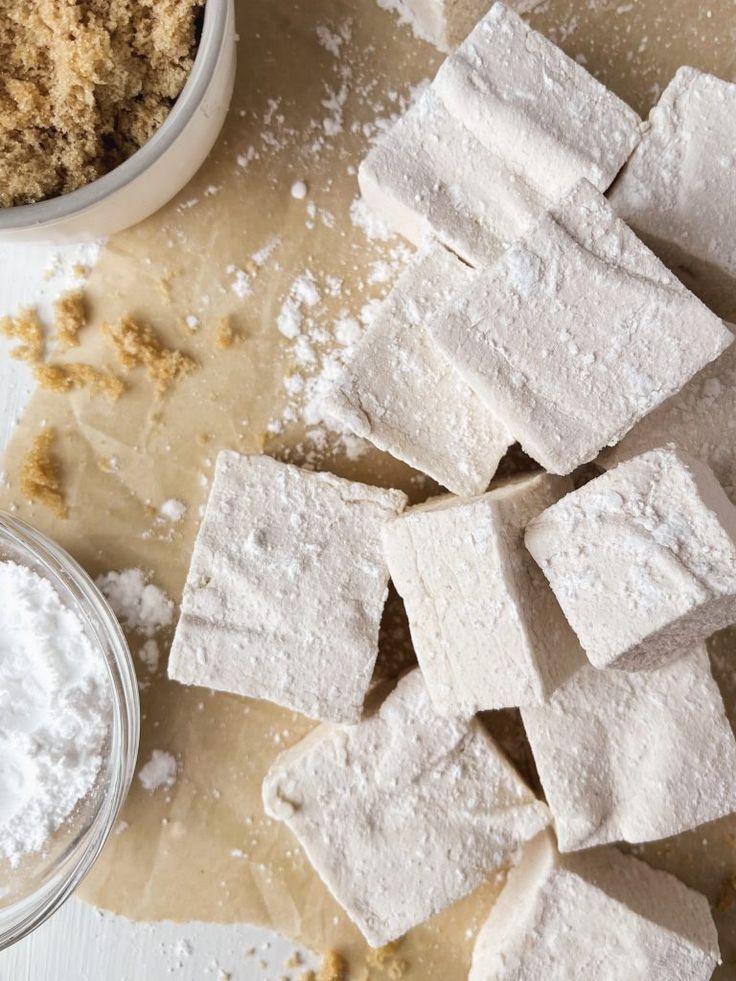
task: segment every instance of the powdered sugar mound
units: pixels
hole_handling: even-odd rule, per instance
[[[110,728],[112,710],[108,677],[102,656],[94,649],[77,614],[65,604],[49,582],[31,570],[10,561],[0,562],[0,773],[0,853],[15,867],[26,853],[41,850],[51,835],[63,825],[77,805],[94,787],[103,764],[104,747]]]
[[[138,653],[139,658],[150,674],[154,674],[158,667],[160,656],[159,646],[155,639],[149,637],[142,645]]]
[[[187,510],[187,505],[180,500],[172,498],[163,502],[159,508],[159,514],[161,518],[174,523],[180,522],[186,514]]]
[[[341,49],[344,44],[350,40],[352,34],[351,21],[345,20],[335,32],[322,24],[316,27],[316,32],[320,45],[336,58],[341,57]]]
[[[111,571],[97,578],[96,584],[108,601],[111,607],[123,626],[134,632],[151,638],[158,631],[172,624],[174,612],[174,604],[164,591],[149,581],[145,573],[140,569],[128,569],[120,571]]]
[[[350,217],[353,224],[362,230],[368,239],[375,241],[387,241],[395,236],[381,218],[367,204],[362,197],[358,197],[352,203],[350,209]]]
[[[177,761],[170,753],[156,749],[152,753],[150,759],[141,769],[138,774],[138,778],[146,791],[152,792],[162,787],[171,787],[176,782],[177,768]]]

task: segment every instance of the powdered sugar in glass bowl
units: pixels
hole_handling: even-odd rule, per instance
[[[125,639],[112,611],[87,574],[61,548],[24,523],[0,511],[0,603],[15,603],[1,611],[0,624],[7,633],[1,652],[6,660],[0,669],[4,713],[12,706],[18,711],[15,717],[4,715],[0,761],[0,949],[10,945],[38,926],[64,902],[90,869],[114,825],[133,776],[139,735],[139,705],[135,673]],[[28,660],[27,676],[21,671],[24,658]]]

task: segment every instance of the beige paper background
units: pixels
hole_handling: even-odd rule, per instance
[[[96,327],[127,312],[143,317],[171,344],[194,356],[200,368],[158,403],[142,373],[130,374],[130,391],[117,403],[36,393],[2,462],[12,484],[0,490],[0,506],[19,504],[19,513],[65,545],[91,573],[142,566],[175,598],[180,594],[205,490],[201,480],[221,447],[273,453],[300,462],[306,450],[298,424],[279,437],[266,437],[267,424],[283,407],[282,378],[293,367],[274,321],[293,278],[307,269],[343,280],[342,293],[319,312],[327,331],[346,308],[355,313],[376,288],[365,289],[367,270],[389,247],[369,242],[347,217],[358,188],[350,170],[365,152],[366,138],[353,128],[391,110],[390,90],[406,94],[409,85],[431,75],[441,59],[369,0],[239,0],[239,73],[232,111],[219,145],[201,173],[173,204],[140,226],[110,240],[88,284],[92,323],[75,358],[114,367],[111,350]],[[165,655],[160,670],[143,695],[142,762],[155,747],[175,753],[181,774],[171,792],[146,793],[135,780],[123,817],[128,826],[113,837],[81,893],[89,901],[131,917],[244,921],[268,925],[317,949],[335,947],[350,957],[352,978],[383,975],[366,961],[365,946],[311,870],[287,830],[264,819],[260,804],[260,781],[274,754],[310,729],[309,721],[265,703],[181,687],[165,680]],[[736,7],[724,0],[709,7],[683,0],[668,4],[549,1],[530,19],[643,113],[679,65],[687,62],[732,79],[736,74]],[[400,949],[411,979],[465,977],[474,933],[490,907],[500,879],[409,935]],[[651,863],[672,869],[717,902],[736,867],[736,819],[729,819],[641,851]],[[23,452],[44,419],[57,427],[71,516],[63,523],[19,500],[15,478]],[[353,462],[322,449],[316,454],[317,465],[360,480],[403,487],[416,501],[433,490],[405,467],[374,451]],[[255,272],[248,258],[277,236],[281,241],[267,265],[253,276],[253,295],[240,301],[230,288],[229,264]],[[736,978],[736,911],[735,907],[717,914],[725,960],[717,978]],[[313,150],[329,108],[321,104],[346,81],[349,87],[343,110],[343,131]],[[393,601],[384,632],[382,657],[387,668],[405,656],[401,610]],[[289,196],[291,182],[307,180],[311,200],[334,216],[334,226],[305,224],[305,204]],[[524,763],[525,751],[513,713],[490,715],[489,724]],[[725,639],[717,671],[733,714],[736,695],[736,656]],[[317,43],[317,24],[335,29],[349,21],[352,35],[337,59]],[[186,520],[173,528],[155,522],[152,509],[171,496],[189,504]],[[229,351],[217,351],[213,343],[216,319],[231,313],[241,340]],[[187,334],[180,321],[191,312],[203,323],[196,335]],[[236,161],[253,145],[259,156],[244,169]],[[118,471],[105,473],[108,458],[118,457]]]

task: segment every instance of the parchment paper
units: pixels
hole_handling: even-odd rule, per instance
[[[306,452],[303,427],[296,422],[280,436],[268,436],[268,423],[284,409],[283,378],[292,368],[275,318],[294,278],[306,269],[342,280],[342,288],[320,313],[328,333],[334,316],[357,311],[371,293],[364,288],[371,265],[392,246],[369,242],[347,217],[357,189],[353,170],[368,145],[361,127],[397,104],[392,96],[433,73],[441,58],[370,0],[240,0],[239,72],[235,100],[223,137],[204,169],[176,201],[149,221],[110,240],[88,284],[92,321],[74,358],[118,369],[98,325],[129,312],[151,323],[164,340],[194,356],[200,367],[159,402],[141,371],[130,374],[130,391],[118,402],[36,393],[2,462],[12,484],[0,490],[0,505],[18,504],[20,514],[60,541],[92,574],[134,566],[145,568],[176,599],[180,593],[212,463],[220,447],[269,452],[299,461]],[[276,753],[305,734],[312,723],[269,704],[175,685],[165,679],[166,641],[162,638],[164,658],[153,681],[141,665],[143,720],[141,763],[157,748],[174,753],[180,765],[175,787],[147,793],[136,779],[120,827],[81,891],[85,900],[134,918],[252,922],[272,927],[316,949],[337,948],[351,960],[351,977],[385,976],[366,959],[366,947],[312,871],[288,830],[265,819],[260,802],[260,780]],[[736,9],[732,3],[644,2],[630,4],[550,0],[530,19],[641,112],[645,112],[679,65],[687,62],[732,79],[736,69]],[[494,875],[480,891],[407,936],[399,952],[408,964],[406,977],[452,980],[466,976],[472,939],[503,879]],[[729,897],[723,886],[736,872],[736,820],[731,819],[640,850],[651,863],[671,869],[717,902]],[[21,501],[16,480],[21,456],[43,421],[56,425],[71,514],[63,523]],[[416,501],[435,489],[405,467],[374,451],[351,461],[319,446],[310,461],[342,475],[406,489]],[[406,659],[400,605],[393,600],[383,632],[383,664],[388,671]],[[491,713],[487,720],[531,778],[514,713]],[[717,978],[735,977],[736,908],[717,912],[725,960]],[[735,645],[726,638],[716,664],[732,716],[736,699]],[[188,503],[186,521],[174,526],[155,520],[155,508],[171,496]],[[240,339],[229,351],[214,346],[215,323],[222,314],[231,314]],[[293,180],[305,180],[318,211],[313,219],[289,191]],[[337,58],[316,37],[318,24],[343,37]],[[252,295],[240,298],[232,289],[237,267],[251,279]],[[261,269],[250,257],[276,239],[280,242]],[[196,334],[181,325],[188,313],[200,319]],[[134,651],[143,639],[130,637]]]

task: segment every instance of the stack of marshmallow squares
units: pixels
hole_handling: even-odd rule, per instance
[[[373,947],[386,944],[467,894],[502,865],[514,865],[475,946],[472,981],[586,978],[709,978],[719,961],[717,936],[706,897],[612,846],[660,840],[736,811],[736,744],[709,662],[705,639],[736,621],[736,509],[706,462],[714,437],[713,399],[724,408],[713,366],[730,365],[731,330],[683,283],[703,270],[727,279],[736,273],[736,86],[685,67],[678,72],[645,125],[627,105],[499,2],[443,64],[430,87],[368,154],[358,173],[363,196],[391,227],[419,247],[328,398],[328,409],[340,424],[435,479],[451,492],[409,509],[404,495],[257,457],[222,452],[194,553],[169,666],[172,679],[273,701],[325,723],[277,758],[264,781],[266,814],[287,823],[325,883]],[[402,677],[388,694],[372,682],[389,576],[404,601],[419,667]],[[489,735],[477,712],[519,707],[546,800],[538,800]],[[514,442],[544,469],[491,483],[500,460]],[[585,481],[579,468],[594,461],[599,475]]]

